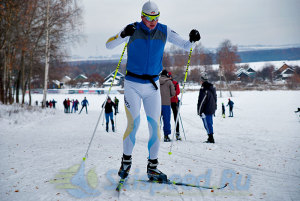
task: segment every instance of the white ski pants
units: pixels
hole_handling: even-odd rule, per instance
[[[131,81],[125,80],[124,87],[124,99],[125,109],[127,117],[127,128],[124,134],[123,139],[123,153],[126,155],[131,155],[135,144],[135,138],[140,122],[140,115],[141,101],[143,101],[144,109],[147,117],[149,133],[148,149],[149,153],[149,159],[158,159],[158,154],[160,142],[160,130],[159,121],[161,113],[161,102],[160,87],[157,91],[151,83],[139,83]],[[159,88],[160,85],[158,79],[156,83]]]

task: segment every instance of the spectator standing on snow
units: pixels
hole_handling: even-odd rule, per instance
[[[106,130],[108,133],[109,127],[109,119],[111,120],[112,128],[113,133],[115,130],[113,116],[113,108],[112,110],[113,106],[115,109],[115,104],[111,99],[109,96],[105,105],[105,112],[106,126]],[[103,108],[104,106],[104,102],[102,106]]]
[[[203,122],[205,128],[207,132],[208,136],[206,143],[215,143],[213,135],[214,134],[213,127],[213,116],[217,108],[217,96],[215,87],[210,83],[208,81],[207,75],[205,74],[201,76],[201,83],[202,85],[200,89],[199,94],[197,108],[197,112],[200,116]]]
[[[225,118],[225,107],[223,102],[222,105],[222,117]]]
[[[124,84],[124,95],[125,109],[127,117],[127,128],[124,134],[123,141],[123,155],[121,165],[118,174],[124,180],[128,175],[131,167],[132,159],[131,155],[135,144],[135,136],[139,126],[141,101],[142,101],[147,117],[149,132],[148,150],[149,154],[148,157],[147,174],[149,179],[167,181],[167,176],[157,169],[158,163],[158,155],[160,143],[159,123],[159,119],[161,112],[161,101],[158,78],[159,73],[163,70],[162,61],[164,49],[166,42],[170,42],[187,51],[192,47],[192,43],[200,40],[200,35],[198,31],[194,29],[189,34],[190,38],[189,41],[183,39],[174,31],[167,26],[157,22],[160,15],[158,7],[153,1],[147,1],[143,6],[141,14],[141,21],[129,24],[122,30],[107,41],[106,46],[109,50],[123,43],[128,43],[126,73]]]
[[[234,103],[229,97],[227,106],[229,106],[229,117],[233,117],[233,107]]]
[[[70,113],[70,108],[71,102],[68,97],[67,104],[67,110],[68,112],[66,113]]]
[[[87,107],[87,105],[89,105],[88,101],[85,96],[84,99],[81,103],[82,107],[79,113],[80,114],[85,106],[86,109],[86,114],[88,114]]]
[[[180,88],[178,83],[174,78],[173,80],[172,74],[170,71],[168,74],[175,88],[175,94],[171,99],[171,108],[173,112],[174,121],[176,124],[176,120],[178,113],[178,109],[179,103],[178,96],[180,93]],[[177,140],[181,140],[180,132],[179,127],[179,122],[178,120],[176,127],[176,138]]]
[[[116,97],[114,97],[115,109],[115,115],[120,112],[118,112],[119,99]]]
[[[163,119],[163,120],[164,142],[168,142],[171,141],[169,137],[169,136],[171,133],[171,122],[170,124],[171,116],[171,98],[176,94],[175,92],[175,88],[173,83],[168,75],[168,71],[167,70],[163,70],[159,79],[160,84],[161,102],[162,106],[161,111],[161,115]]]
[[[51,99],[48,103],[50,108],[52,108],[53,105]]]
[[[75,114],[76,112],[76,100],[75,102],[73,98],[72,102],[72,106],[71,113],[73,113],[73,109]]]
[[[79,103],[78,99],[76,99],[75,104],[75,111],[78,111],[78,107]]]
[[[63,102],[64,108],[64,112],[67,113],[68,111],[68,107],[66,98]]]
[[[54,110],[57,102],[57,100],[56,102],[53,98],[52,102]]]

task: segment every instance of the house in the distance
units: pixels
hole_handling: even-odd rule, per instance
[[[125,78],[124,74],[123,74],[119,72],[118,71],[114,81],[113,86],[121,86],[124,80],[124,76]],[[114,70],[113,72],[108,75],[104,80],[103,87],[110,86],[111,86],[111,82],[112,83],[115,72]]]
[[[294,69],[285,63],[284,62],[283,66],[282,66],[277,70],[273,73],[275,74],[275,79],[278,80],[286,80],[292,77],[294,73]]]
[[[238,79],[239,80],[243,82],[247,82],[251,81],[255,78],[256,74],[256,71],[254,70],[250,67],[248,69],[242,68],[238,69],[236,73],[235,73]]]

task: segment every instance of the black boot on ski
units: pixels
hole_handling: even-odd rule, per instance
[[[132,161],[131,155],[128,156],[128,155],[123,154],[121,165],[120,170],[119,168],[118,175],[123,179],[125,179],[128,175],[131,167]]]
[[[110,123],[106,122],[106,132],[108,132],[108,124]]]
[[[176,132],[176,140],[180,140],[181,142],[182,139],[179,132]]]
[[[215,143],[213,136],[213,134],[208,134],[208,138],[206,142],[205,140],[205,143]]]
[[[164,138],[164,142],[170,142],[171,140],[168,135],[165,135]]]
[[[147,171],[147,175],[150,181],[166,182],[168,181],[167,176],[167,175],[163,173],[159,170],[157,168],[158,164],[158,160],[156,159],[148,159]]]
[[[111,120],[112,126],[112,131],[115,132],[114,122],[115,121]]]

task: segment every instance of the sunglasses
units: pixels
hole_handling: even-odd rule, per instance
[[[156,15],[149,15],[143,12],[142,11],[142,15],[146,18],[147,21],[157,21],[159,19],[160,13],[159,13]]]

